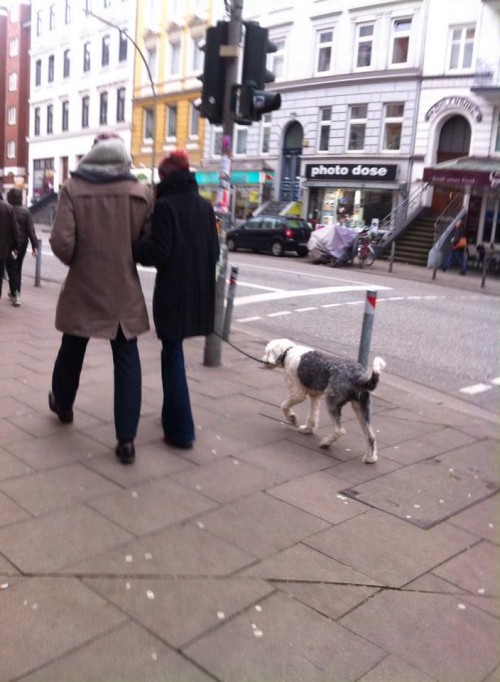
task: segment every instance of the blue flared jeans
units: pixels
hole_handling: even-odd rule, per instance
[[[163,392],[162,423],[165,436],[175,443],[181,445],[186,445],[195,441],[195,433],[185,368],[182,339],[173,341],[161,339],[162,346],[161,361]]]

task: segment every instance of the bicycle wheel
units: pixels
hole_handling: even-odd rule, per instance
[[[373,252],[371,248],[366,251],[365,257],[363,259],[363,265],[370,266],[374,263],[375,259],[374,253]]]

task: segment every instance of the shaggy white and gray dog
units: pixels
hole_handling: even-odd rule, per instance
[[[326,404],[334,425],[334,431],[322,439],[319,444],[321,448],[327,448],[346,432],[341,425],[341,410],[346,403],[350,402],[368,442],[367,452],[363,458],[363,462],[372,463],[377,461],[377,448],[375,436],[370,423],[371,392],[377,387],[380,374],[386,363],[381,357],[375,357],[371,374],[359,363],[346,359],[342,359],[294,343],[288,339],[276,339],[268,342],[262,360],[266,368],[283,367],[289,390],[289,396],[280,406],[288,422],[293,424],[297,423],[296,415],[291,408],[310,397],[310,409],[306,423],[298,427],[302,433],[313,434],[318,424],[320,398],[325,395]]]

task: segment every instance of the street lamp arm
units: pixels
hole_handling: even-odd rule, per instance
[[[117,30],[127,38],[131,42],[138,53],[139,54],[146,69],[151,88],[153,100],[153,145],[152,152],[151,175],[151,185],[154,185],[154,171],[156,163],[155,159],[156,141],[156,122],[157,100],[157,94],[154,82],[149,65],[142,51],[136,42],[124,29],[96,14],[90,10],[84,9],[85,16],[91,16],[101,22]]]

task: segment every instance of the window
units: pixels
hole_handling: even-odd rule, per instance
[[[109,54],[110,36],[105,34],[102,39],[101,65],[104,67],[109,65]]]
[[[10,40],[9,45],[9,55],[10,57],[14,57],[18,55],[18,39],[19,38],[15,37]]]
[[[494,151],[496,152],[500,152],[500,113],[497,114],[496,134],[495,147]]]
[[[156,78],[157,72],[157,51],[156,46],[146,48],[146,58],[150,73],[153,80]]]
[[[38,10],[36,16],[36,35],[40,37],[42,30],[42,10]]]
[[[245,155],[247,152],[247,138],[248,130],[246,126],[244,127],[238,127],[236,130],[235,153],[237,155]]]
[[[47,134],[52,134],[53,132],[53,105],[48,105],[46,110],[47,114]]]
[[[277,48],[276,52],[269,54],[268,58],[269,70],[275,75],[275,79],[282,79],[284,76],[284,67],[285,45],[285,39],[272,40]]]
[[[63,77],[67,79],[70,75],[70,50],[66,49],[63,54]]]
[[[40,135],[41,125],[41,112],[39,107],[34,108],[34,133],[35,137]]]
[[[65,0],[65,11],[64,9],[65,24],[69,24],[71,20],[71,7],[70,0]]]
[[[15,158],[16,152],[16,145],[15,141],[11,140],[7,142],[7,158],[11,159]]]
[[[366,129],[367,105],[352,105],[350,108],[348,141],[348,150],[354,150],[356,151],[364,149],[365,133]]]
[[[49,30],[51,31],[55,29],[55,4],[51,4],[49,10]]]
[[[387,103],[384,108],[384,122],[383,145],[383,150],[399,150],[401,147],[401,139],[404,111],[404,103]]]
[[[330,127],[332,111],[331,107],[324,107],[320,109],[319,132],[318,151],[328,151],[329,147]]]
[[[90,100],[89,96],[83,96],[82,99],[82,109],[81,124],[82,128],[89,128],[89,110]]]
[[[317,72],[326,72],[331,70],[333,38],[333,29],[318,32]]]
[[[203,71],[203,52],[199,46],[203,44],[203,40],[199,37],[192,37],[192,72]]]
[[[16,124],[17,116],[17,111],[15,106],[10,106],[9,108],[8,106],[7,117],[8,125],[14,125]]]
[[[195,106],[191,101],[189,109],[190,113],[189,122],[189,138],[198,138],[199,134],[199,124],[200,114],[198,110]]]
[[[100,125],[106,125],[108,122],[108,95],[107,91],[105,91],[100,93],[100,97],[99,120]]]
[[[212,156],[220,156],[222,149],[222,128],[218,127],[212,126]]]
[[[451,36],[451,49],[449,66],[450,70],[467,69],[471,67],[472,63],[473,50],[474,46],[475,30],[474,26],[465,26],[452,29]]]
[[[169,68],[169,75],[176,75],[180,73],[181,53],[181,45],[180,41],[170,42],[170,46],[169,53],[170,51]]]
[[[410,34],[412,21],[409,17],[408,19],[398,19],[393,22],[392,58],[391,63],[394,64],[404,64],[408,63],[409,45]]]
[[[55,60],[54,55],[50,55],[48,59],[48,82],[50,83],[54,81],[54,66]]]
[[[119,62],[122,62],[127,60],[127,48],[128,40],[125,33],[121,31],[120,30],[119,47]]]
[[[356,51],[357,58],[356,63],[356,67],[361,68],[366,68],[371,66],[372,52],[373,45],[374,25],[370,23],[371,24],[360,24],[357,26],[356,37],[357,46]]]
[[[12,91],[17,91],[17,74],[16,72],[9,74],[9,91],[14,92]]]
[[[153,141],[154,121],[154,111],[151,107],[143,110],[144,111],[143,118],[143,140]]]
[[[86,72],[90,71],[91,65],[91,55],[90,51],[91,43],[87,41],[84,45],[83,67],[83,71]]]
[[[61,125],[62,131],[68,131],[69,127],[69,103],[68,101],[64,101],[63,103],[62,101],[62,121]]]
[[[269,153],[270,149],[271,120],[271,113],[267,113],[263,115],[261,126],[261,143],[260,145],[261,153],[265,154]]]
[[[41,84],[42,64],[41,59],[37,59],[35,63],[35,86],[40,86]]]
[[[166,122],[167,127],[166,132],[166,138],[176,138],[177,134],[177,120],[178,110],[177,105],[168,105],[166,108]]]
[[[116,121],[121,122],[125,121],[125,101],[126,91],[125,87],[117,89],[117,100]]]

